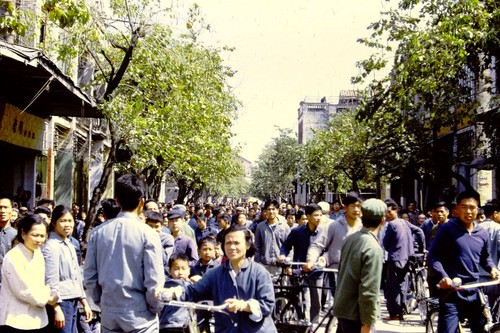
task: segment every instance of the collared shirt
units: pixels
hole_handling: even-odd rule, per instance
[[[8,251],[11,249],[13,240],[15,239],[18,231],[9,224],[7,227],[1,229],[0,232],[0,269],[1,269],[4,258]],[[0,288],[2,279],[0,275]]]
[[[45,306],[49,299],[50,295],[50,288],[45,285],[45,268],[43,255],[39,249],[32,252],[25,247],[24,244],[20,243],[7,253],[1,271],[5,282],[0,290],[0,325],[6,325],[23,330],[28,330],[39,329],[48,325],[48,318]]]
[[[172,254],[179,253],[185,254],[189,259],[189,265],[191,266],[195,265],[199,258],[198,253],[198,249],[196,244],[194,240],[185,234],[181,233],[178,237],[174,239],[174,249]]]
[[[267,265],[276,265],[280,254],[280,248],[288,236],[290,228],[285,221],[280,220],[273,225],[270,225],[268,220],[258,224],[255,233],[255,243],[256,251],[254,261]]]
[[[293,261],[304,262],[306,261],[308,249],[311,243],[313,243],[323,229],[324,227],[320,225],[313,231],[310,230],[308,223],[291,229],[290,233],[285,241],[281,247],[280,251],[281,255],[288,256],[293,248]]]
[[[201,239],[211,234],[215,236],[213,237],[216,237],[220,230],[218,228],[210,226],[208,226],[203,230],[198,229],[200,228],[196,228],[195,231],[196,242],[199,243],[200,239]]]
[[[162,248],[158,233],[141,221],[137,215],[127,212],[122,212],[114,219],[108,220],[93,230],[89,240],[84,270],[84,284],[94,301],[101,306],[103,315],[112,315],[118,319],[129,314],[128,318],[134,317],[133,327],[140,327],[156,319],[156,314],[161,310],[161,306],[154,296],[157,289],[164,286],[165,278],[162,261]],[[130,313],[141,313],[135,316]]]
[[[340,260],[341,250],[344,239],[348,236],[358,231],[363,227],[360,219],[358,219],[353,227],[349,227],[344,215],[343,217],[328,225],[326,229],[323,229],[314,242],[310,246],[307,256],[307,259],[316,262],[323,252],[326,250],[326,257],[329,267],[337,268]]]
[[[78,299],[85,297],[82,278],[75,248],[68,237],[63,240],[55,231],[51,232],[47,241],[41,249],[45,259],[45,270],[46,274],[45,279],[46,283],[51,287],[51,290],[56,291],[61,300]]]

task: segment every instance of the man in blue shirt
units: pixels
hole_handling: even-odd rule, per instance
[[[386,219],[387,226],[384,237],[382,241],[388,256],[386,263],[387,271],[385,289],[384,289],[387,302],[387,308],[389,315],[388,320],[403,320],[404,303],[407,292],[407,288],[405,279],[407,272],[407,264],[410,256],[414,255],[414,243],[411,229],[405,220],[398,218],[398,204],[392,199],[386,199],[387,210]]]
[[[88,293],[96,304],[100,303],[102,332],[125,332],[148,333],[158,332],[159,328],[157,313],[162,309],[156,298],[157,291],[164,286],[165,278],[162,261],[163,257],[162,247],[157,233],[140,219],[139,214],[143,211],[146,188],[144,183],[138,176],[129,174],[120,177],[117,181],[115,187],[116,200],[122,206],[122,211],[116,218],[106,221],[94,229],[89,240],[84,270],[84,283]]]
[[[305,207],[305,213],[308,218],[307,224],[300,226],[291,229],[290,233],[281,247],[279,261],[283,262],[293,249],[293,262],[306,262],[309,245],[317,238],[318,234],[325,227],[320,225],[323,214],[320,206],[316,204],[311,204]],[[314,322],[319,314],[321,306],[320,305],[319,288],[313,288],[308,289],[306,304],[310,311],[310,320]],[[322,275],[312,273],[309,284],[321,287]]]
[[[476,219],[480,200],[477,191],[463,191],[457,197],[457,204],[455,209],[456,217],[441,226],[438,230],[429,250],[428,255],[429,268],[435,272],[441,290],[439,309],[438,333],[457,332],[459,319],[468,317],[471,331],[475,333],[483,332],[486,319],[482,311],[477,289],[462,290],[450,293],[448,289],[452,288],[452,279],[458,277],[465,283],[477,282],[479,278],[479,265],[489,273],[492,279],[499,278],[499,273],[488,252],[488,231],[477,224]]]

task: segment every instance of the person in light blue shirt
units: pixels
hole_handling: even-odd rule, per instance
[[[51,222],[49,228],[51,232],[47,241],[42,248],[42,252],[45,260],[45,276],[46,284],[50,286],[51,290],[59,295],[60,301],[51,308],[49,322],[58,330],[63,333],[72,333],[77,331],[78,311],[78,304],[80,301],[87,320],[90,321],[92,313],[84,292],[79,260],[75,248],[70,239],[75,224],[73,216],[70,209],[62,205],[54,207],[51,217]]]
[[[122,212],[115,218],[107,221],[95,228],[90,236],[84,270],[84,284],[94,302],[101,306],[101,318],[102,332],[130,332],[143,333],[158,332],[159,328],[158,315],[162,307],[157,300],[155,294],[164,285],[165,277],[162,260],[163,256],[163,250],[157,233],[140,219],[139,214],[143,210],[146,187],[144,183],[138,176],[128,174],[120,177],[117,181],[115,187],[116,200],[122,206]]]

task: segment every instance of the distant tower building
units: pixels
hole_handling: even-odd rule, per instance
[[[338,97],[336,96],[317,98],[306,97],[299,105],[298,114],[298,140],[299,144],[304,144],[313,138],[314,132],[325,127],[331,116],[346,110],[354,108],[359,104],[360,98],[359,92],[354,90],[341,90]],[[301,204],[305,204],[309,202],[307,184],[300,183],[300,178],[297,184],[296,199],[296,203]],[[327,201],[331,201],[327,193]]]

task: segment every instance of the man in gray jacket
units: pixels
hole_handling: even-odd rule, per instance
[[[95,303],[101,305],[101,318],[102,332],[126,332],[147,333],[158,332],[159,328],[157,313],[162,309],[155,297],[156,291],[164,286],[165,279],[162,260],[162,249],[159,235],[139,218],[139,214],[143,209],[146,190],[145,184],[138,176],[129,174],[121,177],[117,180],[115,188],[116,199],[122,208],[122,212],[115,218],[105,222],[94,229],[89,240],[84,270],[84,284]]]

